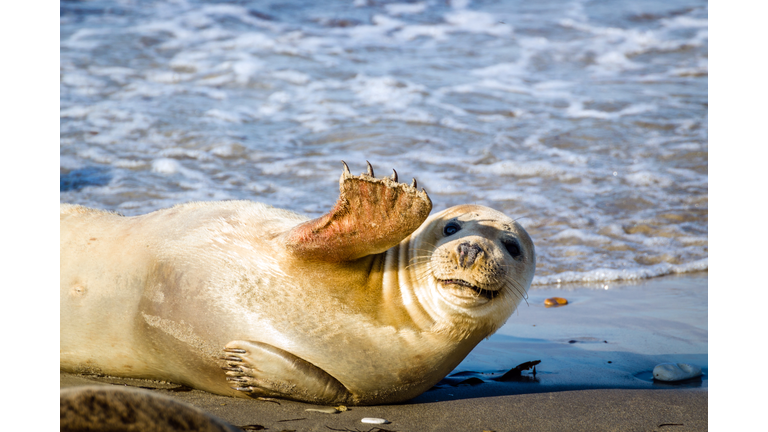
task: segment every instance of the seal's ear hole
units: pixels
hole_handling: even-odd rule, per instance
[[[522,253],[519,245],[517,241],[513,239],[503,239],[502,243],[508,252],[512,257],[516,259],[522,256]]]
[[[461,230],[461,226],[456,222],[455,221],[451,221],[445,226],[443,230],[443,234],[446,236],[450,236]]]

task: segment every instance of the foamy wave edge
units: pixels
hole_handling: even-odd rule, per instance
[[[567,283],[585,283],[619,281],[627,281],[645,279],[661,276],[694,272],[708,270],[708,258],[678,265],[667,263],[661,263],[646,267],[629,269],[611,269],[601,268],[592,270],[585,272],[576,272],[570,271],[544,276],[535,276],[531,285],[547,285]]]

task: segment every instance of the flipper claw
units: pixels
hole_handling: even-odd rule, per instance
[[[366,160],[367,172],[360,175],[350,175],[347,164],[342,161],[345,169],[339,180],[339,197],[336,204],[329,212],[318,218],[307,221],[295,227],[284,236],[285,246],[296,256],[302,259],[331,262],[353,261],[363,257],[381,253],[396,245],[417,229],[427,217],[432,207],[429,197],[417,189],[415,178],[411,185],[398,182],[398,174],[394,169],[391,175],[375,179],[372,165]]]
[[[248,397],[279,397],[305,401],[317,404],[347,404],[351,399],[351,393],[337,380],[320,368],[286,351],[271,345],[254,341],[232,341],[226,346],[248,350],[243,356],[242,364],[236,364],[243,370],[239,371],[228,371],[225,377],[227,385],[236,391],[247,393]]]
[[[223,351],[233,353],[245,354],[247,351],[242,349],[232,348],[224,348]]]
[[[243,360],[239,357],[233,356],[228,356],[224,357],[221,357],[222,360],[237,362],[241,362]]]
[[[236,377],[227,376],[226,379],[227,381],[240,382],[245,382],[249,381],[248,378],[238,376]]]

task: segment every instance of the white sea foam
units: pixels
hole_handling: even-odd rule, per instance
[[[518,75],[522,75],[526,72],[524,64],[514,63],[501,63],[495,65],[477,69],[471,71],[472,74],[483,77],[506,77]]]
[[[471,126],[461,122],[451,117],[443,117],[439,122],[440,125],[459,131],[478,131],[477,129]]]
[[[160,153],[160,155],[166,158],[183,159],[192,159],[204,161],[212,159],[207,152],[196,149],[188,149],[176,147],[163,149]]]
[[[310,76],[304,73],[296,71],[290,70],[273,71],[272,76],[277,78],[296,85],[305,85],[311,80]]]
[[[615,119],[624,116],[633,115],[655,110],[656,106],[652,104],[641,104],[631,105],[618,111],[611,112],[588,109],[584,109],[584,102],[576,100],[571,102],[570,106],[567,108],[566,113],[569,117],[580,118],[588,117],[604,119]]]
[[[422,25],[409,25],[402,28],[402,29],[395,33],[395,37],[399,40],[406,41],[410,41],[422,36],[432,38],[436,40],[444,41],[448,39],[448,34],[452,29],[448,26]]]
[[[456,27],[452,31],[464,31],[478,33],[485,33],[496,36],[507,36],[512,34],[513,30],[512,26],[501,22],[493,15],[489,13],[467,10],[458,10],[445,15],[445,21]]]
[[[634,186],[652,186],[667,187],[673,184],[673,178],[656,173],[654,173],[647,171],[640,171],[624,176],[624,179]]]
[[[700,28],[704,29],[708,28],[708,19],[704,18],[693,18],[688,16],[679,16],[669,19],[665,19],[661,20],[661,24],[666,27],[673,28]]]
[[[81,106],[75,106],[60,110],[60,118],[84,118],[88,116],[93,110],[91,107]]]
[[[521,162],[510,160],[506,160],[487,165],[477,166],[470,167],[472,172],[502,175],[529,176],[558,176],[566,174],[567,170],[550,162],[544,161],[529,161]]]
[[[94,162],[102,164],[108,164],[112,163],[115,159],[113,155],[109,154],[103,150],[95,147],[92,147],[81,151],[78,153],[78,157],[86,159],[89,159]]]
[[[526,194],[513,192],[513,191],[497,191],[489,191],[485,193],[485,197],[489,200],[502,202],[503,201],[511,201],[523,203],[541,208],[545,208],[551,206],[551,201],[542,195],[526,193]]]
[[[110,29],[81,28],[75,32],[66,39],[62,40],[60,43],[63,48],[86,50],[91,50],[96,48],[103,43],[102,36],[110,33]]]
[[[177,160],[166,158],[160,158],[162,159],[157,159],[152,162],[152,171],[157,173],[166,174],[173,174],[179,171],[181,166]]]
[[[366,105],[379,105],[389,110],[401,110],[406,108],[410,105],[419,102],[423,97],[424,87],[419,85],[414,85],[410,83],[398,81],[393,78],[388,76],[380,77],[370,77],[363,75],[358,75],[351,84],[351,88],[357,95],[360,101]]]
[[[609,243],[613,240],[608,237],[594,234],[578,229],[569,228],[558,233],[549,238],[553,240],[574,240],[588,244],[591,243]]]
[[[627,281],[643,279],[673,274],[686,273],[696,271],[704,271],[708,269],[708,258],[684,264],[677,265],[666,263],[661,263],[650,266],[631,269],[618,269],[600,268],[582,272],[569,271],[551,275],[543,276],[535,276],[532,285],[544,285],[581,282],[584,283],[604,281]]]
[[[392,15],[419,14],[425,11],[428,6],[427,2],[421,2],[417,3],[396,3],[386,4],[385,8],[387,12]]]
[[[570,165],[578,165],[582,166],[588,163],[589,158],[583,155],[578,154],[574,152],[569,151],[556,148],[547,148],[543,150],[547,155],[559,158],[559,160]]]
[[[239,123],[243,121],[243,117],[238,114],[233,112],[218,110],[220,109],[211,109],[206,112],[206,116],[227,122],[234,123]]]

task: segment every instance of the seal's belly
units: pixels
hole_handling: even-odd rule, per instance
[[[277,301],[267,301],[259,314],[260,328],[255,330],[249,339],[271,344],[308,362],[334,377],[353,393],[366,394],[379,391],[383,388],[392,389],[399,387],[430,387],[443,376],[435,378],[444,368],[445,353],[454,351],[450,346],[435,346],[435,338],[423,338],[423,333],[412,327],[383,325],[375,320],[371,314],[350,313],[348,306],[334,301],[328,296],[321,302],[306,301],[309,297],[296,299],[292,293]],[[280,309],[282,314],[266,313]]]
[[[60,318],[60,345],[61,367],[66,370],[105,373],[128,369],[140,373],[148,367],[137,354],[133,322],[143,291],[145,272],[131,270],[146,267],[147,254],[131,254],[121,253],[121,248],[131,248],[134,240],[125,238],[125,232],[118,216],[102,212],[93,212],[64,218],[61,223]]]

